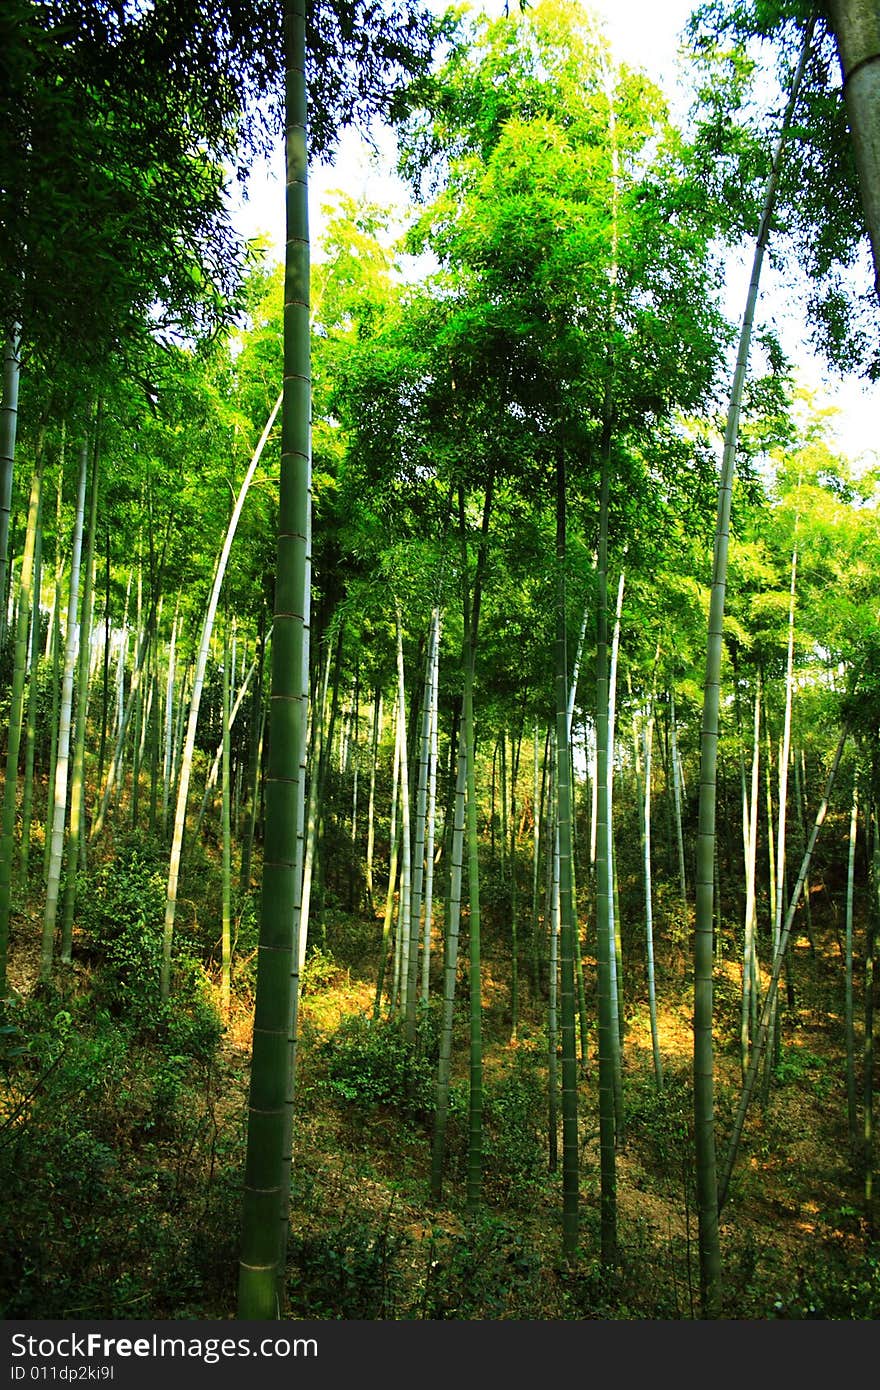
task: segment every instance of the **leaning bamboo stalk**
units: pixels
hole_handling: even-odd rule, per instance
[[[694,1130],[699,1230],[702,1315],[710,1319],[719,1316],[721,1299],[721,1264],[718,1222],[718,1194],[714,1128],[713,953],[716,794],[723,625],[732,495],[740,417],[760,276],[771,225],[783,155],[811,45],[814,19],[807,25],[767,185],[742,323],[726,424],[719,486],[707,642],[701,745],[697,854],[694,965]]]
[[[167,885],[160,987],[161,997],[166,1000],[170,992],[171,974],[171,959],[178,884],[188,797],[198,718],[212,631],[222,585],[234,537],[247,494],[282,402],[282,393],[275,402],[254,452],[239,491],[228,526],[222,549],[216,565],[211,593],[202,628],[196,663],[186,736],[181,764]]]

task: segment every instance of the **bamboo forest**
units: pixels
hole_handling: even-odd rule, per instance
[[[869,428],[851,448],[845,414],[819,387],[846,381],[867,419],[880,377],[880,2],[864,0],[704,0],[668,26],[677,82],[619,56],[601,8],[568,0],[448,7],[422,0],[8,0],[2,4],[0,538],[0,1307],[6,1319],[347,1320],[871,1320],[880,1316],[880,1242],[874,1172],[876,945],[880,908],[880,458]],[[279,240],[242,230],[259,168],[280,151]],[[354,136],[375,152],[372,185],[349,179],[339,150]],[[316,214],[310,179],[337,180]]]

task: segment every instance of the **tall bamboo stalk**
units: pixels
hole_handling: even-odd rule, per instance
[[[548,1172],[557,1172],[559,1159],[559,1086],[558,1073],[559,1029],[558,1025],[560,909],[559,892],[559,838],[555,808],[551,810],[552,824],[552,851],[548,860],[549,877],[548,892],[549,950],[547,1028],[548,1032]]]
[[[486,486],[476,568],[472,596],[468,595],[467,544],[463,487],[459,487],[458,503],[462,554],[464,665],[463,700],[463,736],[467,765],[466,825],[469,895],[469,1104],[467,1182],[466,1200],[468,1210],[473,1213],[479,1206],[482,1195],[483,1142],[483,1062],[481,964],[481,932],[475,756],[474,686],[476,645],[494,484],[494,477],[491,471]]]
[[[659,1040],[655,978],[651,857],[651,807],[652,761],[654,718],[654,691],[652,687],[649,697],[647,716],[643,733],[644,751],[644,785],[642,846],[643,850],[646,915],[646,951],[650,1022],[654,1070],[657,1089],[661,1090],[663,1086],[663,1071]]]
[[[776,863],[776,893],[772,940],[774,955],[777,949],[781,927],[785,886],[788,767],[790,756],[793,688],[794,626],[797,562],[797,545],[792,550],[788,618],[784,716],[778,770],[777,840]],[[771,1044],[767,1051],[764,1082],[765,1094],[769,1091],[772,1068],[779,1060],[780,1040],[778,1009],[778,996],[773,996],[771,1016]]]
[[[42,550],[43,534],[41,505],[37,523],[37,532],[35,544],[33,590],[31,606],[28,669],[28,687],[25,738],[25,763],[21,813],[20,868],[21,881],[27,890],[29,878],[31,829],[32,824],[37,701],[39,686],[39,644],[41,614],[40,601],[42,566]]]
[[[89,444],[86,436],[81,446],[71,558],[71,565],[59,723],[58,751],[53,792],[50,863],[43,920],[40,978],[48,982],[52,969],[56,921],[64,846],[64,829],[67,812],[73,686],[78,649],[78,620],[82,539],[84,522]],[[74,872],[76,866],[73,862],[69,869]]]
[[[746,861],[745,866],[746,888],[743,959],[741,1023],[740,1037],[741,1065],[743,1079],[747,1073],[752,1045],[753,1020],[756,1015],[759,984],[757,976],[757,941],[756,884],[760,741],[761,685],[759,673],[755,691],[752,749],[751,789],[746,837]]]
[[[382,715],[382,694],[381,689],[377,683],[374,695],[368,810],[367,839],[365,861],[365,889],[367,908],[373,911],[373,863],[375,832],[375,788],[378,746]]]
[[[411,913],[412,885],[412,855],[408,755],[406,731],[406,709],[404,675],[404,662],[401,613],[398,606],[396,616],[396,633],[398,696],[398,719],[401,725],[400,770],[401,866],[398,912],[398,951],[397,955],[399,1007],[405,1019],[410,1017],[410,989],[415,996],[416,973],[410,970],[410,956],[418,941],[418,934],[413,932]],[[415,1016],[415,1000],[413,996],[412,1005],[412,1027],[414,1036]]]
[[[440,609],[435,607],[433,617],[433,657],[431,669],[430,689],[429,768],[428,803],[426,813],[427,823],[425,858],[426,862],[423,921],[423,943],[421,997],[422,1005],[428,1004],[430,980],[433,892],[435,844],[436,791],[438,756],[438,713]]]
[[[466,753],[462,742],[459,751],[451,840],[449,904],[445,932],[443,991],[436,1098],[432,1146],[431,1179],[431,1196],[436,1202],[441,1199],[446,1140],[450,1081],[462,890],[462,871],[464,840],[467,767]]]
[[[600,533],[597,568],[597,673],[596,870],[598,1001],[600,1170],[600,1234],[603,1265],[610,1268],[616,1260],[616,1194],[615,1120],[616,1062],[618,1043],[615,1002],[614,975],[612,970],[613,938],[612,866],[610,860],[609,808],[608,631],[607,587],[607,525],[610,461],[610,437],[603,451],[600,503]]]
[[[419,976],[419,945],[422,938],[421,923],[424,900],[425,852],[427,835],[428,787],[430,764],[430,752],[432,680],[434,652],[434,617],[432,613],[424,680],[418,748],[415,812],[412,840],[412,876],[410,913],[409,979],[407,989],[407,1005],[405,1019],[405,1034],[410,1043],[415,1039]]]
[[[575,1017],[575,975],[574,968],[576,920],[573,894],[571,765],[569,702],[566,639],[567,626],[565,573],[567,548],[565,453],[560,449],[557,456],[556,481],[556,628],[555,651],[556,717],[556,793],[559,882],[560,964],[560,1025],[562,1060],[563,1188],[563,1255],[570,1261],[574,1259],[579,1240],[579,1162]]]
[[[373,1014],[374,1022],[379,1019],[390,945],[400,846],[400,838],[398,828],[398,792],[401,752],[401,725],[395,701],[393,723],[395,733],[392,778],[392,792],[389,823],[389,867],[375,1000]],[[394,985],[392,976],[390,995],[393,1006]]]
[[[222,796],[221,819],[222,852],[221,967],[221,1006],[224,1017],[228,1018],[231,1000],[232,913],[231,892],[231,815],[230,774],[231,680],[228,619],[224,633],[222,717],[223,721],[222,740]]]
[[[858,821],[858,777],[854,775],[849,835],[847,874],[845,944],[845,1016],[847,1111],[848,1131],[851,1149],[854,1154],[858,1140],[856,1090],[853,979],[853,918],[854,876]]]
[[[72,931],[77,892],[77,874],[83,842],[83,814],[85,783],[85,751],[89,688],[92,600],[95,565],[95,539],[99,486],[99,442],[100,410],[96,418],[85,554],[83,565],[82,620],[79,637],[74,745],[70,784],[70,813],[67,854],[67,873],[64,893],[61,940],[61,961],[70,964],[72,951]]]
[[[286,0],[284,11],[287,184],[287,234],[284,325],[284,398],[272,671],[269,762],[265,787],[265,838],[258,973],[251,1074],[239,1282],[238,1316],[250,1320],[278,1317],[283,1304],[287,1244],[299,964],[298,934],[304,830],[306,733],[308,698],[311,476],[311,382],[309,316],[309,244],[307,178],[305,0]]]
[[[8,557],[12,491],[17,430],[20,369],[20,337],[17,325],[4,344],[2,383],[2,399],[0,403],[0,650],[5,642],[9,564]]]
[[[8,948],[9,940],[19,757],[27,651],[28,617],[33,588],[33,573],[42,479],[43,450],[41,439],[38,443],[30,493],[27,526],[20,575],[20,596],[16,632],[3,804],[0,826],[0,999],[6,998]]]

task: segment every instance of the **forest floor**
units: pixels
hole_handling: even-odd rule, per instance
[[[484,1206],[476,1217],[465,1210],[468,1052],[467,983],[459,980],[451,1111],[443,1202],[429,1200],[432,1123],[426,1097],[380,1097],[386,1060],[358,1025],[372,1016],[377,969],[371,956],[333,971],[332,962],[344,959],[344,921],[317,952],[325,974],[304,991],[292,1224],[292,1301],[302,1317],[323,1298],[326,1316],[529,1318],[691,1318],[700,1312],[692,1130],[692,982],[685,953],[657,942],[658,1035],[665,1082],[660,1094],[655,1081],[645,971],[637,963],[625,976],[624,1102],[625,1132],[616,1158],[619,1268],[610,1276],[599,1262],[599,1147],[597,1034],[589,1024],[587,1062],[579,1081],[581,1252],[572,1266],[561,1257],[561,1168],[548,1172],[545,1015],[532,1007],[524,979],[517,1037],[511,1037],[509,951],[487,952],[482,973],[485,1087]],[[766,1102],[757,1094],[750,1105],[721,1222],[726,1318],[869,1317],[880,1311],[877,1249],[866,1221],[862,1165],[849,1152],[845,1066],[844,963],[836,922],[814,927],[815,951],[802,938],[794,948],[794,1002],[783,1000],[780,1056]],[[739,1051],[740,964],[727,957],[717,962],[715,1052],[719,1169],[742,1087]],[[248,1063],[248,1013],[226,1037],[232,1066]],[[595,980],[595,958],[584,957],[585,978]],[[587,997],[587,1017],[596,1017],[595,999]]]
[[[379,921],[332,911],[308,962],[302,997],[289,1253],[289,1317],[356,1319],[689,1319],[700,1315],[692,1133],[692,988],[685,951],[657,938],[658,1032],[665,1084],[659,1092],[654,1076],[646,981],[637,943],[625,943],[624,1132],[616,1158],[618,1263],[609,1273],[599,1259],[598,1060],[594,1024],[579,1082],[581,1246],[576,1261],[562,1259],[560,1167],[548,1165],[546,1019],[533,1005],[523,971],[518,1032],[511,1037],[509,945],[489,921],[482,975],[485,1098],[482,1201],[476,1213],[466,1208],[468,1058],[466,953],[460,971],[443,1199],[429,1196],[438,1008],[433,1005],[420,1031],[421,1054],[408,1052],[395,1025],[372,1025]],[[61,990],[38,989],[38,924],[19,917],[8,972],[18,1004],[6,1032],[40,1025],[65,1041],[57,1056],[48,1043],[6,1061],[0,1152],[11,1165],[0,1210],[11,1245],[0,1269],[6,1316],[224,1318],[233,1316],[252,1013],[253,956],[242,957],[230,1017],[216,1047],[194,1043],[197,1026],[176,1021],[163,1052],[114,1021],[114,1006],[86,949]],[[793,952],[794,1005],[783,1001],[781,1050],[768,1101],[752,1100],[721,1221],[725,1319],[880,1317],[880,1252],[866,1220],[863,1166],[849,1152],[845,1071],[844,967],[836,923],[814,914],[815,952],[801,939]],[[740,962],[731,955],[717,961],[715,1050],[718,1153],[721,1164],[741,1088],[739,1049]],[[584,957],[588,1019],[595,1019],[595,959]]]

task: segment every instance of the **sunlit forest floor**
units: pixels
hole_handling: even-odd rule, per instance
[[[450,1118],[442,1202],[428,1199],[440,1005],[430,1005],[413,1052],[387,1018],[372,1025],[381,917],[329,908],[313,934],[303,987],[292,1182],[288,1317],[332,1319],[688,1319],[699,1315],[697,1223],[692,1172],[692,1000],[686,937],[671,942],[660,927],[656,943],[662,1092],[654,1079],[641,925],[624,930],[624,1130],[617,1157],[618,1266],[604,1271],[599,1260],[598,1074],[594,958],[588,931],[584,949],[589,1052],[579,1088],[581,1250],[571,1265],[561,1254],[561,1167],[548,1171],[546,1016],[530,993],[528,961],[521,962],[519,1027],[511,1037],[510,940],[502,914],[487,912],[483,977],[485,1080],[483,1202],[475,1214],[465,1206],[468,1090],[467,950],[460,958]],[[193,955],[180,957],[171,1007],[160,1006],[150,974],[161,942],[162,877],[159,857],[125,847],[112,873],[96,874],[74,940],[74,962],[50,987],[38,986],[40,903],[18,904],[8,972],[14,993],[3,1025],[0,1127],[0,1297],[4,1317],[216,1319],[234,1316],[255,958],[254,904],[239,917],[231,1012],[221,1026],[213,912],[191,902],[178,933]],[[799,938],[793,961],[794,1006],[783,999],[781,1050],[768,1101],[751,1104],[721,1225],[725,1318],[873,1318],[880,1315],[880,1247],[866,1224],[863,1167],[848,1151],[843,964],[838,922],[819,902],[812,916],[815,953]],[[716,1100],[719,1165],[740,1094],[739,1026],[740,965],[731,944],[716,968]]]

